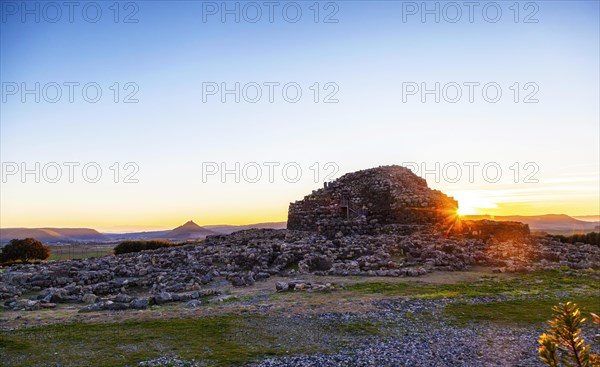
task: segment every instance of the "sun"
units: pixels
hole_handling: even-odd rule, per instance
[[[456,212],[459,216],[462,216],[476,214],[477,212],[477,210],[475,208],[464,205],[460,205]]]
[[[455,214],[460,216],[481,214],[481,209],[493,209],[497,208],[497,201],[487,193],[476,191],[461,191],[450,194],[458,201],[459,207]]]

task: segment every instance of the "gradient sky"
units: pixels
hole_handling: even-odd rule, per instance
[[[103,94],[99,103],[87,103],[77,88],[74,103],[69,103],[66,86],[58,103],[34,102],[33,96],[3,95],[0,122],[0,153],[4,169],[11,161],[33,168],[35,163],[96,162],[104,169],[99,183],[86,183],[76,168],[73,184],[68,182],[66,167],[59,183],[35,182],[31,174],[23,184],[19,175],[9,176],[1,184],[0,227],[81,226],[110,230],[169,228],[191,219],[200,224],[232,223],[236,224],[286,220],[288,204],[322,186],[323,177],[315,181],[310,166],[332,162],[340,168],[334,178],[344,173],[385,164],[422,163],[429,169],[455,162],[462,166],[463,178],[455,182],[430,173],[424,176],[432,187],[457,197],[464,213],[525,214],[564,213],[574,215],[600,214],[599,109],[599,1],[537,1],[536,23],[523,23],[525,16],[534,10],[521,1],[518,24],[514,20],[513,2],[501,2],[502,15],[496,24],[484,20],[481,8],[488,2],[480,2],[471,24],[465,12],[459,22],[436,21],[430,15],[423,24],[418,14],[403,20],[404,1],[338,1],[337,23],[314,23],[313,1],[299,3],[304,14],[296,24],[282,19],[280,1],[272,24],[265,13],[257,23],[237,22],[230,15],[223,24],[218,14],[202,19],[206,1],[137,1],[136,23],[114,22],[113,2],[101,2],[102,15],[97,23],[87,22],[76,7],[72,24],[66,13],[55,23],[12,15],[4,0],[0,28],[0,77],[4,91],[9,82],[30,87],[56,82],[99,83]],[[288,103],[276,92],[274,103],[269,103],[265,94],[258,103],[222,103],[216,95],[202,101],[202,82],[232,83],[297,82],[304,93],[299,103]],[[459,103],[420,101],[419,95],[402,100],[403,82],[434,83],[497,82],[504,93],[498,103],[485,102],[477,88],[473,104],[464,95]],[[217,175],[202,181],[203,162],[225,163],[229,168],[251,162],[297,162],[304,172],[299,182],[291,183],[276,169],[273,183],[268,182],[266,166],[258,183],[236,182],[230,174],[224,184]],[[138,183],[114,183],[110,165],[134,162],[139,166]],[[338,104],[313,103],[310,85],[336,82]],[[136,104],[115,103],[110,86],[119,81],[123,100],[123,84],[133,81],[139,88]],[[480,167],[491,162],[503,168],[499,182],[486,182]],[[524,104],[524,83],[536,83],[538,103]],[[510,86],[517,82],[521,85],[520,102],[515,104]],[[473,181],[469,183],[466,162],[478,162]],[[336,8],[320,2],[320,19]],[[135,8],[122,1],[119,20]],[[514,183],[514,162],[520,163],[519,183]],[[522,182],[536,166],[535,182]]]

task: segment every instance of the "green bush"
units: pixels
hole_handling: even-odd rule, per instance
[[[23,239],[12,239],[7,245],[2,248],[2,252],[0,255],[0,262],[6,264],[17,262],[27,262],[33,260],[45,260],[49,258],[51,251],[49,247],[44,245],[39,241],[33,238],[27,238]]]
[[[145,250],[152,250],[165,247],[175,246],[179,245],[168,241],[160,240],[128,240],[122,242],[114,248],[115,255],[127,253],[138,252]]]

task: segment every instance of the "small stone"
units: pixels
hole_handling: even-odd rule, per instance
[[[184,307],[187,308],[192,308],[192,309],[196,308],[200,306],[202,302],[199,300],[195,299],[190,301],[189,301],[185,303]]]
[[[31,311],[35,310],[39,310],[41,308],[41,304],[40,301],[34,300],[28,300],[25,306],[25,310]]]
[[[133,299],[134,298],[130,296],[125,294],[120,293],[114,298],[114,302],[127,303],[131,302]]]
[[[87,293],[82,297],[82,301],[87,304],[92,304],[96,302],[98,298],[97,296],[91,293]]]
[[[160,293],[154,296],[153,298],[155,303],[157,304],[161,304],[165,303],[170,302],[173,300],[173,296],[171,293],[167,292],[160,292]]]
[[[287,282],[277,281],[276,284],[276,291],[283,292],[283,291],[287,291],[289,288],[288,284]]]
[[[132,300],[130,304],[130,308],[135,309],[143,309],[147,308],[149,304],[149,300],[145,298],[137,298],[133,300]]]

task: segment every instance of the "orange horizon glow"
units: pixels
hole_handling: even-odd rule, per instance
[[[215,225],[242,225],[287,221],[288,204],[303,197],[307,193],[320,186],[312,181],[292,186],[285,185],[213,184],[202,188],[179,186],[160,195],[156,194],[153,186],[129,186],[117,191],[96,185],[94,195],[78,187],[50,196],[43,191],[34,191],[37,187],[25,185],[13,188],[4,184],[0,209],[0,228],[91,228],[105,232],[134,232],[173,229],[191,219],[200,226]],[[459,202],[458,215],[525,216],[552,214],[565,214],[571,216],[600,216],[600,197],[593,177],[580,183],[575,179],[568,187],[564,182],[555,180],[533,185],[500,184],[456,185],[429,183],[431,188],[442,191]],[[8,191],[17,189],[12,195]]]
[[[178,215],[160,220],[154,217],[149,217],[147,222],[128,223],[124,217],[122,222],[104,220],[95,222],[80,218],[76,220],[67,220],[55,218],[51,220],[35,220],[19,223],[2,220],[0,224],[0,228],[92,228],[102,232],[110,233],[152,231],[172,229],[190,220],[201,226],[226,225],[245,225],[263,223],[277,223],[287,221],[287,209],[284,213],[276,213],[257,216],[246,215],[240,212],[237,216],[218,215],[211,218],[205,216],[191,215]],[[474,206],[461,205],[459,201],[459,208],[456,213],[460,217],[473,215],[502,216],[531,216],[553,214],[564,214],[572,217],[583,216],[600,216],[600,213],[580,212],[565,212],[558,209],[546,211],[541,211],[534,208],[529,208],[530,210],[509,211],[505,209],[517,207],[516,203],[500,203],[494,208],[481,208]],[[518,207],[528,208],[522,206],[523,203],[519,203]]]

